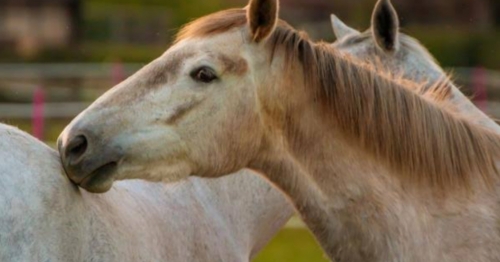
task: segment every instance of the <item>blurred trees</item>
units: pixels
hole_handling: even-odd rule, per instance
[[[224,0],[211,0],[207,1],[193,0],[87,0],[86,3],[91,4],[112,4],[116,6],[121,5],[127,5],[132,6],[135,8],[149,7],[154,6],[167,7],[175,11],[169,14],[173,16],[172,21],[176,24],[183,24],[195,18],[230,6],[232,1]]]
[[[0,47],[0,62],[5,61],[96,61],[120,60],[127,62],[142,62],[151,60],[165,50],[179,27],[197,17],[226,8],[245,6],[248,0],[0,0],[0,11],[6,2],[34,2],[48,4],[55,2],[68,2],[76,6],[75,10],[79,10],[78,14],[74,14],[73,23],[80,23],[81,32],[75,32],[76,39],[82,40],[79,44],[69,48],[47,50],[36,57],[27,58],[18,56],[10,50]],[[500,54],[496,51],[500,45],[500,0],[392,0],[399,14],[404,31],[420,39],[445,66],[471,66],[480,64],[494,68],[500,68]],[[361,31],[369,27],[371,13],[376,0],[281,0],[281,17],[297,28],[306,30],[315,39],[334,40],[329,21],[329,14],[334,13],[347,23]]]

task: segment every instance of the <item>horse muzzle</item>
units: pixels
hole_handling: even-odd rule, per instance
[[[123,150],[119,147],[110,145],[88,130],[80,130],[71,128],[64,130],[58,140],[58,147],[64,169],[69,179],[74,183],[92,193],[102,193],[108,191],[111,187],[119,164],[123,157]]]

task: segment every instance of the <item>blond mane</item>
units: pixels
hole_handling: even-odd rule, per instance
[[[300,63],[305,79],[305,86],[317,97],[325,116],[332,118],[336,126],[347,138],[396,171],[402,178],[422,185],[444,189],[459,188],[470,189],[476,182],[487,186],[497,177],[498,171],[494,160],[500,155],[500,136],[474,123],[454,109],[445,99],[449,94],[449,80],[431,84],[418,84],[393,77],[386,71],[365,64],[361,64],[346,56],[340,54],[326,43],[315,43],[309,40],[304,33],[296,31],[281,20],[277,27],[267,41],[272,56],[278,52],[284,55],[286,60],[284,72],[291,72],[291,66]],[[244,26],[247,22],[245,9],[232,9],[207,16],[190,23],[180,31],[177,40],[190,37],[202,37],[224,32],[236,27]],[[423,94],[417,90],[426,90]]]

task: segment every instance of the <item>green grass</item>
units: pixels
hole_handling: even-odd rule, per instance
[[[308,230],[304,228],[283,228],[278,234],[257,256],[253,261],[256,262],[273,262],[277,261],[296,262],[325,262],[329,261],[324,256],[322,251]]]

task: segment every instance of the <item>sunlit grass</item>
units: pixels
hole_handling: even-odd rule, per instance
[[[304,228],[284,228],[279,233],[257,256],[253,261],[256,262],[276,262],[280,261],[293,262],[325,262],[329,261],[324,256],[322,251],[308,230]]]

